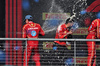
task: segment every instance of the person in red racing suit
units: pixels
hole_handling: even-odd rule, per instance
[[[64,61],[65,63],[65,59],[67,59],[70,54],[69,52],[70,50],[68,52],[68,47],[72,48],[71,47],[71,44],[69,42],[63,41],[54,41],[54,43],[53,47],[56,47],[56,49],[54,49],[53,53],[55,54],[52,55],[52,59],[56,59],[52,61],[53,66],[54,65],[59,65],[57,66],[61,65],[65,66]],[[65,39],[63,38],[67,39],[69,35],[73,33],[71,29],[70,31],[71,26],[73,25],[73,21],[70,20],[70,18],[66,20],[66,23],[59,25],[56,32],[55,39]],[[72,38],[72,35],[71,36]],[[58,57],[59,57],[59,58],[58,59]]]
[[[71,21],[69,17],[66,21],[66,23],[59,26],[58,27],[56,33],[55,39],[61,39],[66,38],[66,40],[68,35],[73,33],[71,29],[70,32],[68,28],[72,26],[73,24],[73,20]],[[67,47],[68,43],[66,45],[66,41],[53,41],[56,43],[60,45],[65,46]]]
[[[88,34],[86,39],[93,39],[100,38],[100,30],[99,32],[100,28],[100,19],[95,19],[89,27],[88,30]],[[96,56],[95,43],[96,45],[95,41],[87,41],[86,44],[87,42],[88,50],[88,55],[87,62],[87,66],[96,66]]]
[[[36,23],[33,23],[32,20],[32,16],[31,15],[27,15],[25,18],[26,23],[23,27],[23,33],[22,37],[25,38],[38,38],[39,34],[43,35],[44,37],[45,34],[40,25]],[[28,66],[28,64],[31,54],[31,53],[34,48],[34,53],[33,57],[32,57],[34,61],[36,64],[36,66],[40,66],[41,65],[40,62],[40,57],[38,49],[38,41],[29,40],[28,42],[27,40],[27,61],[26,58],[26,50],[25,48],[24,55],[24,61],[23,66],[26,66],[26,60],[27,62],[27,66]]]

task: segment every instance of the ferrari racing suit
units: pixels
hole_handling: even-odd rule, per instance
[[[35,23],[34,23],[31,21],[28,22],[28,23],[23,26],[23,33],[22,37],[25,38],[38,38],[39,34],[44,35],[45,35],[45,34],[43,30],[39,24]],[[23,66],[26,66],[26,60],[27,62],[27,66],[28,66],[28,63],[33,49],[34,49],[34,53],[33,57],[32,57],[34,61],[36,64],[36,66],[40,66],[40,57],[38,49],[38,41],[28,40],[27,43],[27,61],[26,58],[26,50],[25,48],[24,55],[24,61]]]

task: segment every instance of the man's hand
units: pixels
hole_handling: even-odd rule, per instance
[[[72,34],[73,32],[71,29],[66,35]]]
[[[71,48],[71,44],[68,42],[66,42],[66,45],[65,45],[68,50],[72,49]]]
[[[71,29],[69,32],[64,35],[64,37],[68,36],[68,35],[73,33]]]
[[[68,34],[68,35],[73,33],[71,29],[67,34]]]

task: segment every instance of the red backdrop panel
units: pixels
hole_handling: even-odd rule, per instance
[[[6,12],[5,10],[6,16],[6,21],[5,26],[6,26],[5,31],[6,33],[5,32],[6,38],[21,38],[21,36],[22,30],[21,32],[22,28],[22,0],[6,0]],[[22,42],[20,41],[6,41],[6,64],[9,65],[15,65],[22,66]],[[21,48],[18,50],[14,50],[14,46],[15,47],[18,46]]]

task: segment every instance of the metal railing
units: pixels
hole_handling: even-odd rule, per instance
[[[32,40],[45,41],[100,41],[100,39],[60,39],[48,38],[37,38],[39,39],[31,38],[0,38],[0,40]]]
[[[32,38],[0,38],[0,40],[17,40],[26,41],[25,44],[26,42],[26,61],[27,59],[27,42],[28,40],[32,40],[43,41],[73,41],[74,43],[74,66],[76,66],[76,42],[79,41],[100,41],[100,39],[60,39],[48,38],[40,38],[36,39]],[[27,60],[26,63],[27,64]],[[26,66],[27,66],[28,65],[26,65]]]

